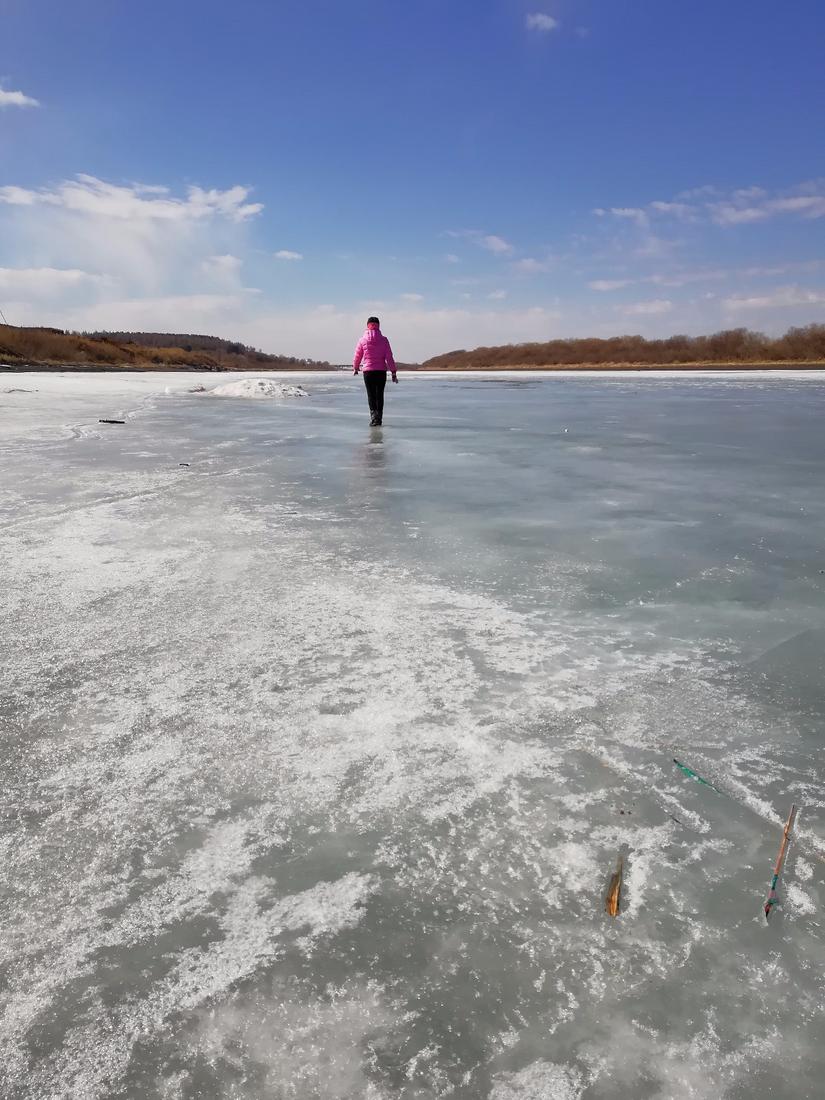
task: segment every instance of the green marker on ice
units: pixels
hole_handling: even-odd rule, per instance
[[[722,793],[711,783],[703,778],[695,772],[675,758],[673,758],[673,761],[684,774],[694,779],[700,783],[707,786],[717,793]]]

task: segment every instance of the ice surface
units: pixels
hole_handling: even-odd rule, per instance
[[[4,375],[0,403],[1,641],[4,678],[0,687],[0,1095],[9,1097],[522,1098],[818,1098],[825,1065],[823,962],[825,531],[822,375],[407,377],[388,395],[384,429],[368,429],[363,383],[343,374],[300,377],[307,401],[207,401],[191,387],[215,385],[215,375]],[[801,808],[771,924],[761,911],[790,802]],[[619,851],[627,852],[622,914],[611,921],[602,900]],[[719,787],[719,795],[676,769],[674,755]]]

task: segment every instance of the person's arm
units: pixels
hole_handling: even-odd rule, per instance
[[[353,361],[353,374],[357,376],[364,354],[363,337],[358,343],[355,350]]]
[[[396,366],[389,340],[385,336],[386,343],[385,360],[385,364],[391,373],[392,379],[393,382],[397,383],[398,381],[396,370]]]

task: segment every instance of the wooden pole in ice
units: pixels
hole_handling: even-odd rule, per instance
[[[620,908],[621,894],[623,875],[623,856],[620,855],[618,861],[616,872],[612,875],[605,900],[605,907],[607,912],[611,917],[615,917],[619,914]]]
[[[768,897],[764,906],[766,921],[770,916],[771,910],[777,899],[777,884],[782,871],[796,814],[796,807],[794,803],[791,808],[783,833],[783,837],[775,867]]]

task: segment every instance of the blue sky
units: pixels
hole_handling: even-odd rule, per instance
[[[825,4],[804,0],[782,7],[759,0],[553,0],[372,0],[113,3],[109,0],[4,0],[0,66],[0,308],[11,323],[207,332],[243,340],[273,351],[345,361],[369,311],[379,311],[400,359],[413,360],[454,348],[564,336],[695,333],[742,325],[769,332],[825,318]]]

